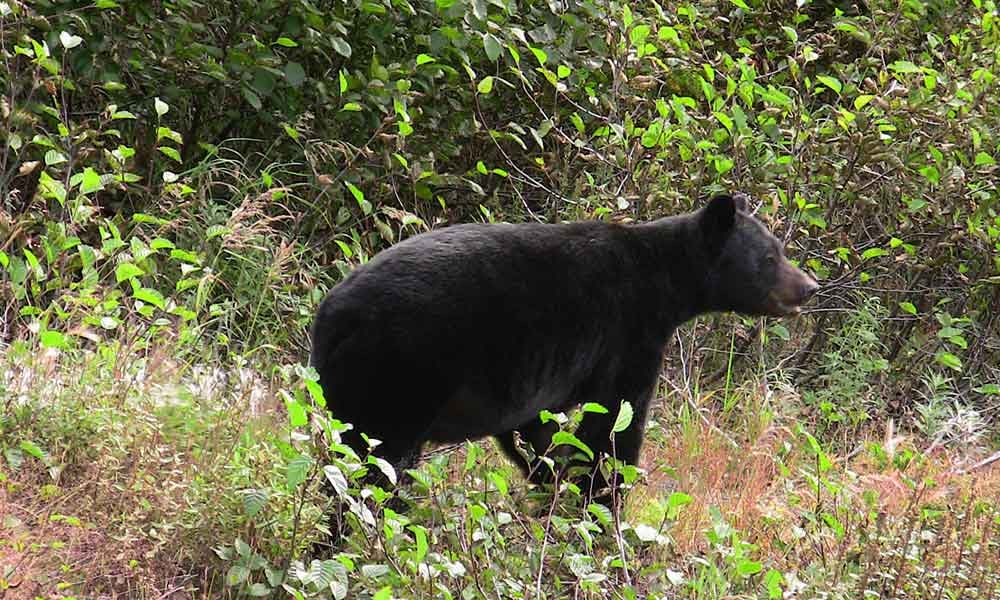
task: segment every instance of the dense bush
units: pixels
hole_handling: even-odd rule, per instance
[[[802,334],[792,366],[814,368],[850,312],[875,295],[888,312],[881,332],[882,357],[905,399],[929,369],[952,372],[962,397],[995,391],[997,323],[1000,221],[996,191],[997,39],[994,3],[977,1],[965,11],[952,2],[793,8],[763,3],[687,3],[671,9],[651,4],[472,1],[234,2],[101,2],[89,6],[65,1],[3,4],[5,144],[1,185],[6,336],[37,320],[54,330],[167,314],[198,322],[244,349],[267,339],[304,347],[301,336],[318,295],[353,263],[423,228],[470,219],[648,218],[689,208],[708,190],[737,186],[763,201],[759,211],[793,245],[792,253],[826,284]],[[769,337],[788,338],[787,328],[778,326]]]

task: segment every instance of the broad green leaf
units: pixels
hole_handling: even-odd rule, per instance
[[[159,291],[148,288],[141,287],[138,289],[134,290],[133,295],[136,299],[159,308],[160,310],[164,310],[166,305],[164,297]]]
[[[290,424],[293,427],[302,427],[307,425],[308,421],[307,413],[305,407],[295,399],[286,395],[285,402]]]
[[[817,79],[826,86],[835,92],[835,93],[840,94],[842,90],[842,85],[840,81],[836,78],[832,76],[826,75],[818,75]]]
[[[623,401],[621,404],[620,409],[613,426],[612,431],[614,433],[618,433],[626,430],[630,426],[633,419],[633,409],[629,401]]]
[[[853,104],[855,109],[859,110],[871,102],[874,98],[874,96],[869,94],[862,94],[855,99]]]
[[[157,149],[160,152],[173,160],[178,163],[182,163],[182,159],[179,152],[175,149],[171,147],[167,146],[158,146]]]
[[[352,54],[352,49],[348,42],[342,38],[337,36],[331,37],[331,44],[337,53],[346,58],[350,58]]]
[[[529,46],[530,51],[531,51],[540,65],[544,65],[546,63],[548,56],[546,52],[542,49]]]
[[[984,152],[980,152],[975,155],[974,164],[977,166],[992,166],[996,164],[996,160],[990,155]]]
[[[347,78],[343,70],[340,70],[338,75],[339,81],[339,87],[341,95],[347,92],[349,87],[349,83]]]
[[[414,558],[417,563],[420,563],[426,555],[428,550],[427,531],[425,527],[418,525],[409,525],[408,528],[414,535],[417,547],[416,554]]]
[[[116,280],[119,283],[126,280],[144,275],[145,273],[141,268],[130,262],[123,262],[118,265],[115,270]]]
[[[917,315],[917,309],[913,303],[903,301],[899,303],[899,307],[904,311],[912,315]]]
[[[945,351],[940,351],[935,355],[935,359],[941,364],[956,371],[962,371],[963,366],[961,360],[953,354]]]
[[[651,31],[650,27],[644,24],[640,24],[632,28],[629,35],[631,43],[635,47],[639,47],[643,46]]]
[[[738,574],[744,577],[748,577],[759,573],[763,568],[761,563],[745,559],[738,559],[736,569]]]
[[[285,47],[289,47],[289,48],[298,46],[297,42],[287,37],[280,37],[274,42],[278,45]]]
[[[286,64],[284,71],[286,79],[291,86],[298,87],[306,80],[306,74],[305,70],[301,64],[297,62],[291,61]]]
[[[43,347],[50,348],[57,348],[59,349],[68,347],[67,339],[61,332],[50,330],[46,330],[40,333],[40,342]]]
[[[486,33],[483,37],[484,49],[488,59],[492,62],[496,62],[502,53],[502,45],[499,39],[491,33]]]
[[[243,508],[246,516],[252,518],[258,514],[268,502],[270,498],[269,490],[263,488],[250,488],[243,490]]]
[[[154,109],[158,117],[161,117],[169,111],[169,105],[161,100],[159,97],[154,97]]]
[[[292,458],[286,465],[286,482],[288,489],[296,489],[299,485],[305,481],[309,470],[312,465],[313,461],[308,455],[299,454]]]
[[[591,461],[594,457],[593,451],[584,443],[571,433],[566,431],[558,431],[552,435],[552,444],[557,447],[563,445],[568,445],[576,448],[582,451]]]
[[[477,88],[480,94],[486,95],[490,94],[493,88],[493,76],[487,76],[482,80],[478,83]]]
[[[80,193],[86,195],[103,189],[103,185],[99,174],[94,169],[87,167],[84,171],[80,186]]]
[[[429,55],[425,54],[419,54],[416,59],[416,65],[419,66],[430,63],[437,61],[435,58]]]
[[[59,36],[60,44],[66,49],[70,49],[74,48],[79,45],[83,42],[83,38],[75,35],[70,34],[66,31],[62,31]]]

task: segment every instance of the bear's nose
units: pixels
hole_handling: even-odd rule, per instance
[[[806,301],[816,294],[820,287],[815,281],[810,278],[809,277],[807,281],[802,287],[801,291],[801,295],[802,303]]]

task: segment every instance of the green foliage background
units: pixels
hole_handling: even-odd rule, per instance
[[[850,312],[875,296],[886,311],[880,334],[887,371],[905,387],[935,368],[962,378],[965,391],[996,379],[1000,228],[997,206],[997,26],[993,0],[878,3],[869,6],[726,2],[633,5],[617,2],[462,0],[158,2],[7,2],[2,5],[3,154],[0,158],[0,226],[4,336],[11,338],[35,321],[48,331],[109,330],[131,321],[198,339],[207,333],[243,351],[266,343],[302,354],[312,306],[343,273],[390,243],[431,227],[468,220],[643,219],[690,209],[712,191],[739,188],[762,200],[759,212],[790,245],[790,253],[825,284],[811,318],[797,325],[794,366],[813,366],[822,358],[829,336]],[[786,326],[770,331],[788,340]]]

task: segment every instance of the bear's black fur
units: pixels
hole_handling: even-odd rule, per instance
[[[609,452],[611,427],[621,401],[629,401],[635,410],[631,425],[615,437],[615,456],[633,465],[638,459],[648,406],[655,389],[664,347],[676,327],[697,315],[713,311],[735,311],[749,315],[791,315],[817,288],[815,281],[786,261],[781,245],[756,218],[746,213],[744,196],[719,195],[700,211],[635,225],[584,222],[564,224],[464,224],[417,235],[382,252],[335,287],[319,307],[313,328],[312,360],[333,416],[382,441],[375,452],[399,469],[413,464],[425,442],[454,442],[494,435],[506,453],[537,481],[545,479],[545,469],[531,471],[515,446],[515,430],[540,453],[550,445],[552,429],[538,418],[540,410],[563,411],[586,401],[607,406],[608,415],[587,413],[576,435],[596,453]],[[345,439],[363,457],[367,447],[355,432]]]

